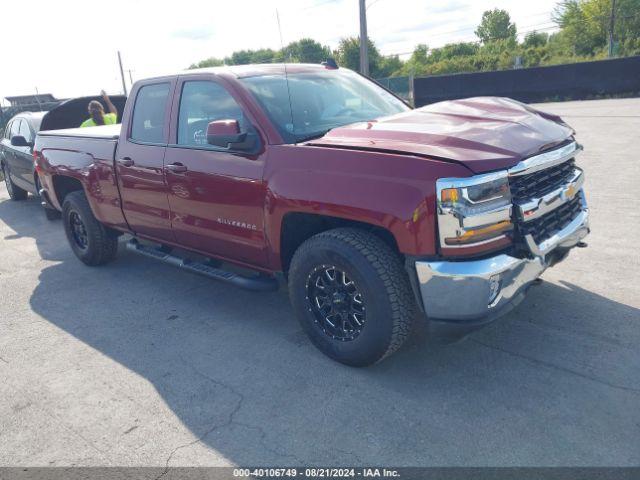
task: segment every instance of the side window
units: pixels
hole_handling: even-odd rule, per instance
[[[11,130],[12,122],[10,122],[6,125],[4,133],[4,138],[9,139],[10,139],[11,135],[10,134]]]
[[[134,106],[131,134],[130,139],[152,143],[165,143],[164,134],[163,136],[165,115],[170,88],[170,83],[162,83],[143,86],[138,92]]]
[[[200,146],[207,145],[206,134],[208,123],[215,120],[238,120],[242,131],[246,131],[251,128],[243,115],[241,108],[225,88],[213,81],[190,81],[184,83],[180,101],[178,125],[178,145]]]
[[[19,133],[18,134],[22,136],[26,139],[27,143],[32,141],[32,136],[28,121],[23,119],[21,122],[19,129]]]
[[[22,121],[21,119],[17,119],[12,122],[10,134],[10,138],[16,135],[19,135],[20,125]]]

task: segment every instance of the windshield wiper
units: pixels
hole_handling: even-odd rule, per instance
[[[298,138],[296,139],[296,143],[302,143],[315,139],[320,138],[327,134],[331,129],[326,129],[304,137]]]

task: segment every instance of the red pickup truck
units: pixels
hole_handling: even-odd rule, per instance
[[[415,110],[372,81],[346,69],[327,65],[254,65],[198,70],[136,82],[119,125],[38,133],[34,155],[46,202],[62,213],[65,231],[74,254],[87,265],[101,265],[115,258],[120,234],[130,234],[127,248],[187,270],[250,289],[271,290],[286,280],[294,312],[313,343],[329,357],[349,365],[362,366],[377,362],[397,350],[411,332],[414,320],[423,319],[436,334],[459,337],[497,318],[522,300],[526,290],[546,268],[563,259],[589,232],[582,171],[574,161],[581,149],[571,128],[558,117],[505,98],[476,98],[443,102]]]

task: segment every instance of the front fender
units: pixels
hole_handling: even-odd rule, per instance
[[[267,200],[265,208],[265,228],[274,256],[279,258],[281,249],[280,236],[283,219],[286,214],[293,212],[323,215],[371,224],[389,231],[393,236],[401,253],[409,255],[432,255],[436,253],[435,232],[435,183],[438,178],[449,176],[469,176],[470,172],[462,166],[435,160],[382,152],[367,152],[346,149],[289,145],[271,146],[267,161],[264,180],[267,187]]]

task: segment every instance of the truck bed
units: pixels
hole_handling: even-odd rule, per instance
[[[38,132],[38,136],[47,137],[55,136],[56,137],[77,137],[82,138],[116,140],[119,138],[121,126],[120,124],[113,124],[115,125],[110,125],[91,127],[54,130],[42,131]]]

